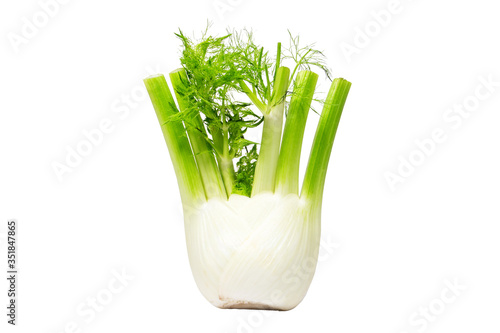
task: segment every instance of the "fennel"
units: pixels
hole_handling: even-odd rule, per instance
[[[298,37],[292,38],[290,47],[284,51],[278,42],[275,59],[271,59],[268,53],[254,43],[251,32],[232,33],[222,37],[205,36],[196,44],[179,31],[183,47],[181,60],[182,68],[169,73],[178,107],[163,75],[155,75],[144,80],[162,129],[176,174],[184,211],[186,238],[190,263],[195,280],[202,294],[214,305],[221,308],[238,308],[290,310],[304,298],[314,273],[318,256],[323,192],[328,164],[334,139],[351,83],[341,78],[333,80],[321,113],[301,191],[299,193],[299,166],[305,125],[319,76],[310,70],[314,67],[321,69],[330,78],[322,53],[309,46],[300,48]],[[263,124],[261,146],[245,138],[246,130]],[[283,65],[286,61],[293,63],[291,70]],[[287,114],[285,126],[283,120],[285,109]]]

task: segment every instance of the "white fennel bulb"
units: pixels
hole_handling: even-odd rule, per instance
[[[185,213],[186,240],[191,268],[198,287],[204,296],[214,305],[221,308],[244,308],[288,310],[294,308],[305,296],[314,274],[319,250],[320,224],[320,215],[312,211],[306,201],[293,194],[283,196],[264,192],[251,198],[239,195],[231,195],[229,200],[211,199],[197,207],[191,207]]]

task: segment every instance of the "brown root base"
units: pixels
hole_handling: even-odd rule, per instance
[[[262,303],[256,303],[244,301],[225,301],[227,302],[219,306],[218,307],[222,309],[237,309],[258,310],[262,310],[283,311],[288,311],[288,309],[284,309],[276,308],[268,304]]]

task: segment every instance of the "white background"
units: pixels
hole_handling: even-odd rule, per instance
[[[42,10],[37,0],[1,2],[0,121],[0,231],[5,234],[7,219],[16,218],[19,224],[19,301],[18,327],[6,325],[6,279],[0,284],[1,332],[282,332],[498,332],[500,305],[499,161],[500,86],[496,86],[463,121],[444,119],[450,107],[476,101],[474,91],[489,92],[481,84],[480,77],[500,82],[500,56],[498,8],[492,0],[459,1],[401,0],[395,14],[381,26],[371,14],[392,8],[389,1],[269,1],[251,0],[189,1],[69,0],[58,9],[40,28],[16,48],[9,39],[15,34],[22,36],[22,27]],[[207,303],[197,289],[188,264],[178,189],[168,153],[150,102],[146,98],[124,105],[126,96],[143,91],[141,79],[149,75],[147,67],[166,74],[179,66],[179,41],[172,35],[179,27],[188,33],[202,31],[208,19],[213,22],[212,33],[223,34],[226,27],[253,28],[257,42],[274,51],[276,41],[287,42],[287,28],[324,50],[335,77],[342,76],[353,83],[335,142],[324,194],[322,258],[307,297],[296,309],[288,312],[259,312],[243,310],[220,310]],[[67,147],[74,148],[85,139],[83,132],[96,129],[104,118],[114,124],[101,143],[60,181],[53,169],[53,162],[65,163]],[[414,141],[430,139],[435,129],[443,129],[446,137],[392,190],[385,177],[387,172],[398,174],[400,159],[423,157]],[[77,314],[91,297],[105,294],[114,272],[124,270],[134,278],[91,318]],[[310,114],[302,156],[306,161],[318,116]],[[447,289],[447,280],[467,287],[456,296]],[[430,307],[433,319],[424,319],[417,311]],[[1,270],[5,272],[5,241],[2,236]],[[347,57],[341,47],[357,47],[357,53]],[[363,40],[359,32],[368,28],[371,36]],[[442,294],[454,301],[440,301]]]

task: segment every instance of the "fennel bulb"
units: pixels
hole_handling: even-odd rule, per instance
[[[317,211],[312,210],[305,200],[301,200],[295,193],[284,196],[268,193],[263,193],[250,198],[236,194],[230,195],[229,200],[211,199],[197,207],[191,208],[185,215],[185,226],[188,251],[191,267],[195,280],[202,294],[214,305],[221,308],[243,308],[288,310],[294,308],[304,297],[314,274],[319,250],[320,224],[320,217]]]
[[[249,33],[245,36],[237,33],[218,38],[205,36],[197,45],[180,32],[177,36],[181,39],[184,48],[181,60],[183,67],[170,73],[174,94],[172,94],[164,75],[155,75],[144,80],[162,129],[176,174],[183,206],[187,247],[192,272],[198,288],[209,302],[220,308],[235,308],[288,310],[297,306],[306,294],[313,277],[318,257],[321,222],[321,207],[327,168],[336,131],[351,83],[343,79],[334,79],[323,107],[313,144],[302,188],[299,193],[299,166],[304,130],[318,78],[317,74],[309,70],[311,66],[323,69],[329,78],[329,71],[323,63],[322,53],[310,47],[298,48],[298,37],[292,39],[289,55],[282,55],[280,42],[274,64],[263,49],[255,45]],[[244,138],[246,129],[263,124],[261,146]],[[293,59],[296,63],[292,71],[280,64],[286,59]],[[237,94],[246,96],[247,101],[238,100]],[[258,109],[263,116],[257,115],[252,109]],[[284,111],[287,115],[283,130]]]

